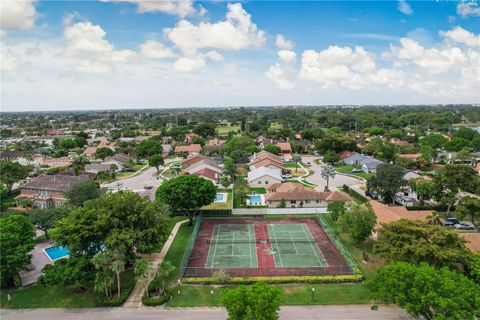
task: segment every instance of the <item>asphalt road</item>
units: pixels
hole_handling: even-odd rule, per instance
[[[306,181],[317,185],[316,190],[319,191],[324,191],[326,184],[326,179],[322,178],[321,173],[322,165],[317,164],[313,161],[318,157],[310,156],[302,156],[302,161],[305,163],[311,162],[310,166],[308,169],[314,172],[314,173],[306,178]],[[366,184],[361,180],[357,179],[347,176],[339,174],[336,174],[335,178],[329,180],[329,189],[333,191],[337,190],[341,190],[344,184],[351,186],[352,185],[356,185],[360,186]]]
[[[172,319],[179,320],[222,320],[226,319],[226,313],[224,309],[220,308],[173,308],[169,309],[144,307],[139,309],[113,308],[64,309],[34,309],[12,310],[4,309],[0,311],[1,320],[58,320],[62,319],[75,320],[87,320],[91,319],[112,320],[132,319],[139,320],[145,319],[166,320]],[[369,305],[327,305],[323,306],[286,306],[281,308],[280,315],[280,320],[324,320],[328,319],[337,320],[405,320],[410,319],[404,311],[394,306],[381,306],[378,311],[371,311]]]

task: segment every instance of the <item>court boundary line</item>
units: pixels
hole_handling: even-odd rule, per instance
[[[313,250],[318,262],[319,262],[320,266],[325,267],[328,265],[325,258],[321,252],[321,250],[318,246],[316,243],[316,245],[322,256],[324,263],[321,261],[317,254],[315,249],[312,245],[310,241],[309,243],[312,249]],[[304,226],[308,228],[306,225],[307,224],[302,224],[302,230],[307,237],[308,239],[308,235],[309,233],[310,235],[310,236],[313,240],[313,237],[310,231],[310,230],[306,229],[308,230],[308,234],[306,231],[305,230]]]
[[[281,254],[279,249],[278,244],[276,237],[276,233],[275,231],[274,224],[269,224],[269,227],[270,225],[272,230],[273,236],[273,237],[275,240],[275,245],[277,249],[276,252],[278,255],[281,266],[279,267],[284,267],[283,262],[281,258]],[[270,229],[271,228],[266,228],[269,229]],[[269,231],[271,230],[267,230]]]
[[[288,231],[290,238],[295,250],[297,255],[298,255],[298,251],[296,245],[295,246],[295,241],[294,241],[290,231]]]
[[[209,246],[209,250],[207,256],[207,260],[205,266],[206,269],[211,268],[213,268],[213,263],[215,259],[215,251],[213,255],[213,257],[211,257],[210,266],[209,268],[208,266],[208,261],[210,257],[210,253],[212,248],[212,246]],[[213,241],[214,236],[219,235],[215,233],[218,225],[214,225],[214,227],[212,231],[211,241]],[[214,250],[216,250],[216,245],[217,243],[215,241],[215,245]]]

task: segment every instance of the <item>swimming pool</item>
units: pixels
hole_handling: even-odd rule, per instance
[[[69,250],[67,247],[63,246],[54,246],[46,248],[44,250],[45,253],[51,261],[54,261],[59,259],[68,257],[69,255]]]
[[[226,202],[227,200],[227,193],[218,193],[215,195],[215,199],[214,202]]]
[[[259,195],[252,195],[249,197],[250,203],[250,205],[261,205],[262,203],[262,197]]]

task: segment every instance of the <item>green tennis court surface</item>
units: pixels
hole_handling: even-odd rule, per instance
[[[217,268],[221,269],[232,268],[257,268],[258,264],[255,239],[255,232],[253,224],[219,224],[214,226],[212,237],[205,268]]]
[[[323,267],[328,265],[306,224],[300,224],[268,224],[268,231],[274,257],[276,267]]]

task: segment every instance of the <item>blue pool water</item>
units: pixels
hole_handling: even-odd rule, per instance
[[[219,202],[224,200],[224,195],[222,194],[216,194],[215,197],[215,202]]]
[[[257,195],[252,195],[254,196],[250,196],[250,204],[256,205],[258,204],[259,206],[262,202],[262,200],[261,196]]]
[[[58,259],[64,258],[69,256],[69,251],[67,247],[61,246],[52,246],[54,247],[49,247],[44,249],[45,252],[50,259],[50,260],[54,261]]]

